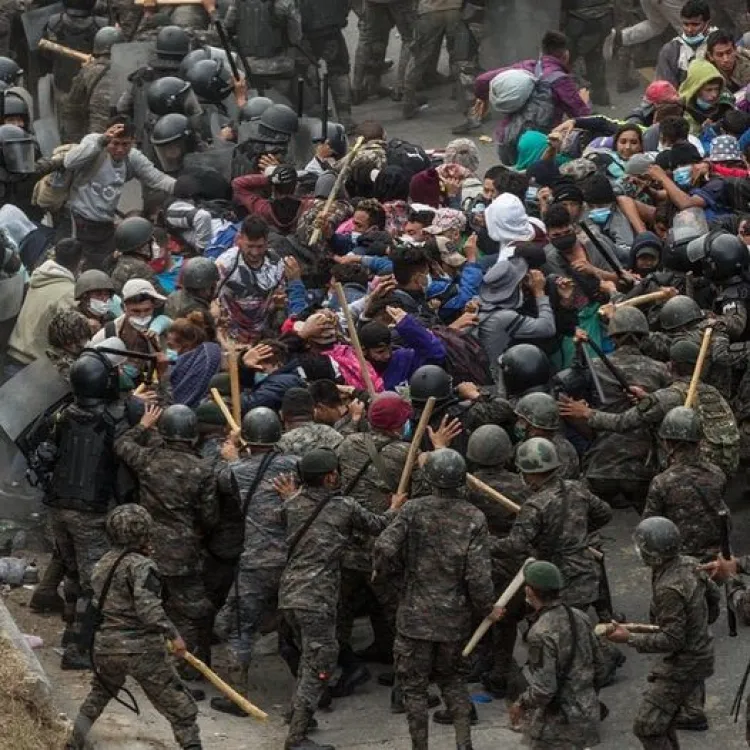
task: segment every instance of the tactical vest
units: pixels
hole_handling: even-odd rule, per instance
[[[348,6],[340,0],[300,0],[299,4],[301,16],[303,35],[318,35],[342,28],[346,25]]]
[[[51,39],[62,45],[85,53],[90,54],[93,48],[93,43],[96,33],[108,23],[106,18],[91,16],[80,19],[74,19],[64,13],[52,15],[47,27]],[[80,69],[80,62],[61,55],[54,55],[53,68],[54,84],[59,91],[69,92],[73,79]]]
[[[720,315],[730,314],[743,307],[747,307],[750,300],[750,282],[743,280],[737,283],[725,287],[716,298],[714,304],[715,311]],[[745,342],[750,336],[750,316],[746,323],[745,328],[738,339]]]
[[[275,15],[273,0],[237,0],[237,37],[240,53],[246,57],[269,58],[283,54],[288,44],[284,31]]]

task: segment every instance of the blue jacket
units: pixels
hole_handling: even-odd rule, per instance
[[[280,410],[283,398],[287,390],[294,387],[305,387],[305,383],[302,377],[297,373],[297,366],[296,361],[287,365],[283,368],[269,375],[254,388],[250,392],[244,391],[242,397],[242,410],[243,414],[254,408],[264,406],[276,411]]]
[[[398,386],[407,383],[414,372],[420,367],[426,364],[433,364],[442,365],[446,356],[446,350],[441,340],[423,326],[412,316],[407,314],[405,318],[395,327],[397,333],[403,343],[403,347],[393,350],[391,358],[386,369],[381,375],[383,379],[385,390],[393,391]]]
[[[427,298],[432,299],[445,293],[455,283],[455,290],[449,298],[443,301],[438,311],[438,315],[442,321],[450,323],[461,313],[468,302],[473,298],[478,295],[483,276],[483,269],[478,263],[468,262],[463,265],[460,275],[454,279],[442,278],[433,280],[427,291]]]

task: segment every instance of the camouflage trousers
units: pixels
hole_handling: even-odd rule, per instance
[[[165,612],[184,640],[189,651],[205,661],[210,661],[211,626],[214,612],[212,605],[207,595],[202,577],[197,574],[184,576],[162,576],[164,607]],[[185,671],[186,675],[193,676],[191,672]]]
[[[397,634],[394,646],[394,659],[397,679],[402,689],[413,750],[428,750],[428,688],[431,678],[439,687],[444,702],[453,719],[457,746],[470,746],[470,701],[464,674],[461,654],[465,641],[438,642],[418,640]]]
[[[196,720],[197,708],[192,697],[185,687],[164,653],[151,652],[140,654],[109,654],[96,652],[95,664],[100,677],[106,684],[106,688],[96,675],[92,678],[91,689],[80,708],[74,724],[73,747],[83,747],[83,741],[92,726],[112,699],[112,694],[124,685],[127,676],[131,676],[144,692],[156,710],[170,722],[176,741],[180,747],[198,750],[201,746],[199,730]]]

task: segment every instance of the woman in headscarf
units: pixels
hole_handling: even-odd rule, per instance
[[[534,239],[536,232],[535,227],[530,221],[523,204],[519,198],[509,193],[502,193],[485,210],[485,221],[488,234],[492,240],[499,243],[499,261],[506,260],[513,255],[515,246],[518,242],[527,242]]]

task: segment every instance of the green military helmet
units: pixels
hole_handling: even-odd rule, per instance
[[[634,534],[634,541],[640,557],[647,566],[656,567],[676,557],[680,553],[681,537],[678,527],[669,519],[659,516],[654,516],[641,521],[636,528]]]
[[[466,463],[460,453],[449,448],[444,448],[429,453],[424,466],[424,475],[427,481],[435,487],[443,489],[453,489],[464,485],[466,474]]]
[[[185,442],[191,442],[198,438],[198,421],[195,412],[189,407],[185,405],[177,404],[169,407],[165,410],[159,420],[158,426],[160,434],[168,441]]]
[[[538,474],[550,472],[558,468],[561,464],[556,448],[552,442],[544,438],[535,437],[525,441],[518,446],[516,453],[516,467],[523,474]]]
[[[161,28],[157,34],[156,43],[156,53],[159,58],[166,59],[182,60],[190,51],[191,44],[190,37],[184,29],[176,25],[169,25]]]
[[[557,403],[553,397],[545,393],[538,392],[529,394],[521,398],[516,404],[515,415],[527,421],[532,426],[538,429],[553,431],[557,430],[560,425],[559,409]]]
[[[662,308],[659,314],[659,322],[662,329],[666,331],[678,329],[703,318],[703,313],[700,307],[692,298],[683,295],[679,295],[668,300]]]
[[[682,339],[672,344],[669,351],[670,361],[678,364],[695,365],[698,360],[700,350],[700,346],[696,343],[686,339]]]
[[[438,402],[450,398],[453,392],[453,381],[451,377],[442,367],[435,365],[424,365],[416,370],[410,378],[409,387],[410,398],[413,403],[425,403],[431,397],[435,397]]]
[[[702,437],[702,431],[701,422],[699,417],[695,410],[685,407],[676,407],[669,411],[664,418],[660,426],[659,433],[659,437],[665,440],[697,443],[701,441]]]
[[[93,43],[92,54],[96,56],[110,54],[112,46],[126,41],[122,32],[119,28],[112,26],[105,26],[97,31],[94,37]]]
[[[271,409],[267,407],[256,407],[248,412],[242,419],[241,432],[243,438],[251,445],[274,445],[281,439],[282,427],[278,415]]]
[[[220,278],[218,269],[215,262],[212,259],[204,257],[196,257],[190,259],[185,263],[181,279],[182,287],[188,290],[195,291],[199,291],[211,288],[214,284],[218,283]]]
[[[198,406],[195,410],[196,416],[199,426],[222,427],[226,427],[227,423],[226,419],[221,409],[213,401],[205,401]]]
[[[83,272],[76,281],[74,289],[74,299],[79,300],[87,293],[98,291],[108,291],[114,293],[115,289],[114,285],[110,276],[103,271],[96,269],[90,269]]]
[[[552,563],[547,561],[536,560],[529,563],[525,566],[523,572],[525,584],[539,591],[560,591],[564,586],[564,581],[561,573],[558,567]]]
[[[145,245],[150,243],[153,235],[153,224],[148,220],[142,217],[135,216],[124,219],[117,227],[114,234],[114,240],[115,248],[121,253],[125,254],[135,252]]]
[[[149,540],[153,524],[153,520],[148,510],[138,504],[130,503],[118,506],[109,513],[106,522],[106,532],[113,545],[118,547],[138,549],[146,544]]]
[[[470,436],[467,447],[467,457],[469,461],[480,466],[502,466],[507,463],[513,452],[512,443],[506,431],[500,426],[493,424],[487,424],[479,427]]]
[[[645,336],[649,334],[649,326],[648,321],[644,313],[636,307],[624,306],[616,309],[610,320],[608,327],[608,334],[611,336],[628,334]]]
[[[340,466],[338,457],[334,451],[328,448],[317,448],[307,452],[302,458],[299,463],[298,468],[300,476],[304,483],[308,478],[317,477],[339,470]]]

